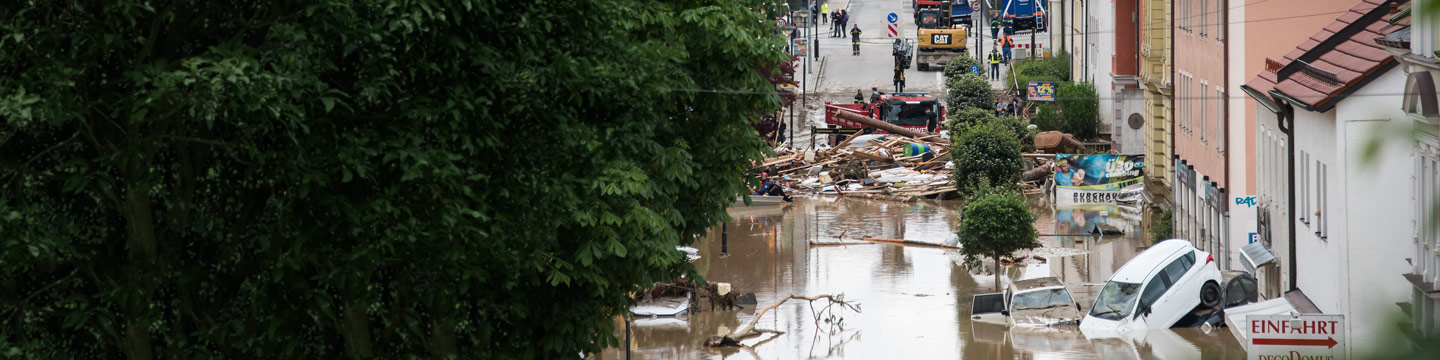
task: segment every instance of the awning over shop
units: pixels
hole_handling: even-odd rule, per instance
[[[1275,261],[1275,256],[1269,250],[1265,248],[1261,242],[1254,242],[1242,247],[1240,255],[1241,259],[1241,264],[1246,267],[1251,274],[1256,274],[1256,270],[1261,266]]]
[[[1243,325],[1248,323],[1247,318],[1252,315],[1316,314],[1320,312],[1300,290],[1294,290],[1284,294],[1284,296],[1270,299],[1256,303],[1225,309],[1225,320],[1228,328],[1239,342],[1249,351],[1250,344],[1249,337],[1249,328]]]

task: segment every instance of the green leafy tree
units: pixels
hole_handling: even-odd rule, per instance
[[[1057,98],[1056,102],[1065,121],[1065,131],[1070,133],[1083,140],[1095,139],[1099,134],[1099,128],[1098,95],[1093,85],[1089,83],[1060,83],[1057,89]]]
[[[978,267],[981,258],[990,258],[994,260],[996,279],[996,289],[1000,289],[1000,257],[1009,256],[1016,251],[1042,246],[1036,241],[1038,234],[1034,226],[1036,215],[1030,210],[1023,197],[1015,190],[999,188],[989,188],[978,192],[965,203],[957,231],[961,252],[964,256],[966,265],[973,268]]]
[[[1006,84],[1017,84],[1020,88],[1021,96],[1028,96],[1028,82],[1034,81],[1068,82],[1070,75],[1070,65],[1067,53],[1061,52],[1054,56],[1043,59],[1026,59],[1014,61],[1013,71],[1004,72]]]
[[[995,95],[986,79],[978,74],[963,74],[957,77],[947,79],[947,87],[948,91],[947,98],[948,108],[959,109],[966,107],[973,107],[983,109],[994,109],[996,100]]]
[[[1014,116],[996,116],[991,121],[1005,128],[1015,135],[1023,150],[1027,146],[1033,144],[1033,139],[1036,132],[1029,128],[1030,122],[1023,118]]]
[[[1158,213],[1155,213],[1155,217],[1151,223],[1151,228],[1152,242],[1157,243],[1161,241],[1173,238],[1173,213],[1169,208]]]
[[[673,247],[689,243],[725,216],[723,209],[746,189],[742,174],[766,151],[750,124],[781,101],[761,69],[787,58],[760,1],[627,2],[608,0],[529,2],[481,0],[353,1],[11,1],[0,9],[0,122],[0,286],[0,352],[11,358],[392,358],[464,354],[479,358],[567,358],[615,345],[613,318],[631,304],[630,293],[693,269]]]
[[[995,122],[987,122],[950,130],[953,141],[951,152],[955,166],[952,176],[957,188],[963,193],[972,194],[981,189],[993,185],[1005,188],[1013,187],[1019,180],[1023,168],[1022,147],[1014,132]]]
[[[953,108],[952,114],[948,118],[947,129],[953,129],[951,137],[957,137],[963,133],[963,128],[973,124],[989,123],[995,116],[995,111],[989,109],[968,106],[960,108]]]
[[[1025,119],[1011,116],[996,116],[994,111],[986,109],[971,107],[966,107],[950,114],[947,125],[947,129],[957,129],[978,124],[995,123],[1013,133],[1022,146],[1032,143],[1035,132],[1028,128],[1029,124]],[[952,136],[963,135],[963,131],[952,132]]]
[[[1036,125],[1039,131],[1060,131],[1064,132],[1068,131],[1064,119],[1053,103],[1039,102],[1036,106],[1030,121]]]
[[[970,67],[973,65],[981,65],[981,61],[969,56],[957,56],[948,61],[945,65],[942,73],[947,80],[949,79],[956,78],[964,74],[972,74]]]

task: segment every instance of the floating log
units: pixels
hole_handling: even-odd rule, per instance
[[[872,238],[867,237],[862,239],[866,241],[908,245],[919,246],[933,247],[949,249],[960,249],[960,247],[951,245],[931,243],[916,241],[902,239]]]
[[[923,138],[931,135],[892,124],[887,122],[851,112],[840,111],[836,112],[836,116],[842,119],[857,122],[865,125],[874,127],[888,132],[894,134],[916,138]],[[949,142],[943,139],[936,139],[936,143],[948,144]]]

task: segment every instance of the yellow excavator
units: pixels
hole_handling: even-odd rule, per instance
[[[967,55],[967,30],[963,21],[955,21],[952,12],[952,6],[963,6],[968,9],[969,4],[962,1],[960,5],[952,5],[952,1],[927,1],[921,0],[916,3],[923,6],[917,6],[916,22],[918,27],[917,32],[917,43],[916,62],[919,70],[928,70],[930,64],[938,64],[942,66],[952,58]]]

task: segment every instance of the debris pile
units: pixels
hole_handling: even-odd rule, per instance
[[[953,169],[946,141],[935,135],[917,137],[892,134],[866,134],[856,133],[831,147],[798,151],[783,149],[777,150],[777,156],[765,160],[757,169],[793,181],[791,188],[795,190],[854,197],[900,201],[912,201],[919,198],[933,198],[944,199],[955,198],[955,187],[951,179]]]

